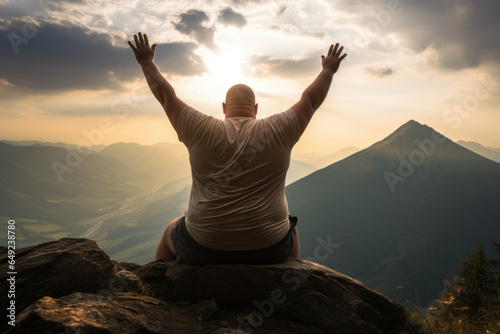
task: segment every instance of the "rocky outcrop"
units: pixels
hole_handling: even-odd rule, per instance
[[[58,241],[44,243],[15,250],[15,267],[17,272],[15,284],[17,293],[16,298],[16,310],[19,312],[42,297],[47,296],[58,298],[76,292],[95,292],[105,287],[105,283],[113,277],[115,271],[115,267],[110,258],[99,248],[95,242],[87,239],[75,239],[65,238]],[[2,269],[0,276],[1,281],[5,282],[7,278],[7,264],[8,260],[6,248],[3,247],[0,254],[0,265]],[[0,305],[2,309],[6,308],[8,300],[3,295],[0,299]]]
[[[176,262],[155,261],[144,265],[112,261],[92,240],[64,238],[57,241],[45,243],[17,250],[16,259],[17,278],[16,283],[16,327],[11,327],[3,320],[1,333],[209,333],[213,334],[254,333],[408,333],[415,331],[406,323],[405,312],[401,306],[362,283],[328,268],[308,261],[293,259],[281,264],[271,265],[220,265],[192,266]],[[0,248],[0,264],[6,269],[7,255],[5,248]],[[1,270],[0,279],[5,282],[7,270]],[[6,298],[1,298],[1,308],[7,308]]]

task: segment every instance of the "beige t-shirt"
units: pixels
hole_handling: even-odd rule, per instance
[[[232,117],[221,120],[204,114],[190,107],[186,107],[180,114],[177,125],[178,138],[188,148],[192,174],[192,186],[186,218],[186,227],[191,236],[200,244],[210,248],[222,250],[249,250],[269,247],[281,240],[289,230],[288,209],[284,191],[286,174],[289,166],[292,147],[299,139],[301,134],[298,119],[291,109],[263,119],[256,119],[249,117]]]

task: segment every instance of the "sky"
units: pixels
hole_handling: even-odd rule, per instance
[[[150,44],[157,43],[155,62],[181,99],[194,108],[223,119],[221,104],[228,89],[234,84],[245,83],[254,89],[259,107],[258,119],[287,109],[300,99],[301,93],[321,71],[321,57],[332,43],[340,43],[348,54],[334,78],[328,97],[313,118],[294,151],[300,153],[331,153],[349,146],[364,148],[383,138],[411,119],[434,128],[453,140],[475,141],[489,147],[500,148],[500,25],[498,0],[384,0],[223,0],[213,1],[171,0],[125,1],[80,0],[0,0],[0,140],[37,140],[85,145],[106,145],[118,142],[135,142],[146,145],[162,142],[179,142],[161,107],[150,92],[128,43],[138,31],[148,34]]]

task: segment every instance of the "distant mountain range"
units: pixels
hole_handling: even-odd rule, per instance
[[[5,140],[1,140],[1,141],[10,145],[17,146],[25,146],[40,145],[45,146],[64,147],[62,148],[70,147],[73,149],[77,149],[78,145],[71,144],[67,144],[62,142],[47,142],[35,140],[25,140],[19,141]],[[106,147],[106,145],[94,145],[88,148],[92,150],[98,152]]]
[[[465,141],[457,141],[457,145],[458,144],[480,155],[493,161],[498,162],[500,163],[500,149],[496,149],[488,147],[486,147],[480,144],[475,142]]]
[[[135,143],[115,143],[104,148],[100,153],[114,158],[138,174],[150,180],[160,186],[190,175],[190,168],[187,149],[182,145],[178,144],[161,143],[154,145],[146,146]]]
[[[346,158],[347,157],[359,151],[360,149],[356,147],[350,146],[325,156],[313,162],[313,164],[319,167],[319,168],[323,168],[336,162]]]
[[[19,243],[37,243],[69,235],[80,230],[79,222],[89,217],[104,213],[122,200],[144,191],[146,184],[131,170],[113,158],[91,152],[84,156],[74,150],[51,146],[34,145],[30,146],[13,146],[0,141],[0,155],[2,159],[0,166],[0,217],[19,219]]]
[[[500,165],[468,150],[435,132],[432,128],[410,120],[389,136],[367,148],[310,175],[288,186],[286,193],[291,214],[298,215],[302,257],[315,259],[319,262],[363,281],[375,287],[385,294],[399,301],[410,300],[416,303],[427,303],[436,298],[441,288],[441,281],[460,265],[459,258],[465,258],[482,241],[492,253],[491,240],[500,240]]]

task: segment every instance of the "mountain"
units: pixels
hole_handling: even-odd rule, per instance
[[[325,156],[325,152],[317,152],[301,153],[297,153],[292,150],[291,157],[292,159],[304,162],[309,164],[313,164],[314,166],[314,162],[321,158]]]
[[[308,175],[317,170],[319,170],[317,166],[300,161],[293,159],[291,159],[289,168],[287,172],[286,181],[286,185],[290,184]]]
[[[320,168],[323,168],[334,163],[343,159],[359,151],[360,149],[356,147],[350,146],[330,154],[319,159],[312,163]]]
[[[475,142],[465,141],[459,141],[456,143],[480,155],[493,161],[498,162],[500,163],[500,152],[495,151],[494,149],[490,149],[481,145],[481,144]]]
[[[496,152],[496,153],[500,154],[500,148],[498,148],[486,147],[488,150]]]
[[[499,240],[500,194],[500,165],[474,153],[444,137],[429,127],[412,120],[403,125],[389,136],[367,148],[310,175],[286,187],[286,194],[291,214],[298,216],[302,258],[309,258],[361,280],[398,301],[410,300],[418,304],[425,304],[436,298],[443,279],[459,266],[461,258],[466,258],[481,240],[493,255],[491,240]]]
[[[120,143],[110,145],[101,151],[101,154],[112,157],[116,159],[136,173],[150,180],[155,184],[159,186],[183,178],[190,175],[190,169],[187,151],[183,145],[178,144],[160,143],[155,145],[145,146],[134,143]]]
[[[1,142],[7,143],[7,144],[15,146],[29,146],[36,145],[49,146],[60,147],[64,148],[69,147],[76,150],[80,147],[77,145],[70,144],[59,142],[54,143],[52,142],[47,142],[35,140],[12,141],[10,140],[1,140]],[[93,145],[89,147],[87,148],[94,151],[94,152],[98,152],[106,147],[106,145]]]
[[[115,159],[95,153],[85,155],[69,148],[37,145],[27,146],[13,146],[0,141],[0,155],[2,159],[0,166],[0,216],[15,219],[19,222],[20,235],[19,242],[24,245],[70,235],[84,228],[76,223],[110,210],[121,201],[144,191],[147,187],[138,175]]]
[[[101,248],[113,257],[122,261],[141,263],[146,263],[154,260],[158,244],[168,223],[173,219],[182,215],[186,210],[190,192],[190,187],[188,186],[177,192],[171,194],[170,189],[161,188],[154,192],[145,196],[141,199],[140,208],[132,211],[125,215],[108,219],[100,228],[97,232],[87,236],[97,242]]]

